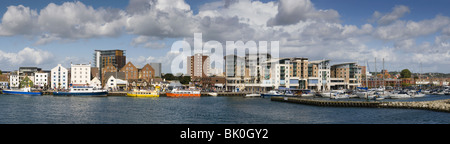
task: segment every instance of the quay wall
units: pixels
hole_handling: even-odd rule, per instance
[[[272,96],[271,101],[285,102],[302,104],[320,106],[346,107],[361,107],[384,108],[394,108],[415,109],[419,109],[436,111],[443,112],[450,112],[450,99],[442,100],[431,101],[409,102],[391,102],[369,101],[337,101],[319,100],[299,98],[285,97],[273,97]]]

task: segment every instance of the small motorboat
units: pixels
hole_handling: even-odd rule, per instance
[[[218,94],[214,92],[211,92],[207,94],[210,96],[214,96],[214,97],[218,95]]]
[[[285,96],[283,94],[275,90],[272,90],[267,93],[261,94],[261,97],[265,97],[280,96]]]
[[[261,94],[255,93],[250,93],[252,94],[247,94],[243,97],[248,98],[261,97]]]

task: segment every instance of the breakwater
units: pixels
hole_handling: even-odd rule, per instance
[[[436,111],[445,112],[450,112],[450,99],[430,101],[408,102],[391,102],[369,101],[331,101],[327,100],[307,99],[303,98],[285,97],[273,97],[272,96],[271,101],[275,101],[284,102],[304,104],[309,105],[322,106],[345,107],[361,107],[384,108],[396,108],[415,109],[419,109]]]

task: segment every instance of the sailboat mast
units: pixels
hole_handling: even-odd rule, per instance
[[[368,85],[368,81],[367,76],[368,78],[367,71],[365,75],[366,84],[367,90],[369,88]],[[366,62],[366,72],[368,69],[368,59]]]
[[[383,77],[383,93],[384,95],[385,83],[385,77],[383,76],[385,76],[384,72],[385,72],[384,62],[384,58],[382,59],[383,61],[383,69],[382,73]]]
[[[376,60],[376,57],[375,59],[375,81],[376,79],[375,84],[375,88],[377,88],[378,79],[377,74]]]

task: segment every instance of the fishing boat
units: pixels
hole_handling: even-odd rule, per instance
[[[69,92],[60,92],[62,91],[53,92],[53,95],[56,96],[107,96],[108,92],[106,91],[108,90],[96,89],[92,87],[86,86],[74,86],[70,88]]]
[[[2,90],[3,94],[18,95],[42,95],[42,92],[36,91],[32,91],[30,87],[26,87],[28,88],[24,88],[17,90]]]
[[[199,97],[201,96],[200,91],[196,90],[182,90],[174,89],[170,92],[169,92],[165,94],[169,97]]]
[[[280,96],[285,96],[283,94],[275,90],[272,90],[267,93],[261,94],[261,97],[265,97]]]
[[[141,91],[134,90],[136,91],[129,92],[128,91],[127,96],[134,97],[159,97],[159,94],[157,90],[139,90]]]

